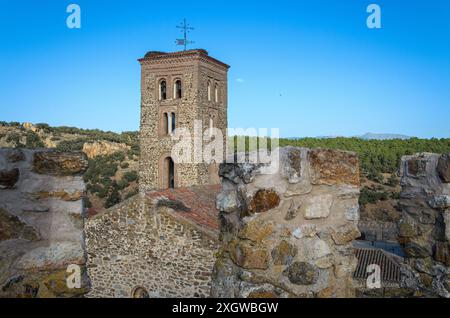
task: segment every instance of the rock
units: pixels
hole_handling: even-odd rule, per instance
[[[445,236],[447,241],[450,241],[450,210],[446,210],[443,212],[443,216],[445,227]]]
[[[360,186],[359,161],[356,153],[329,149],[322,149],[309,150],[308,157],[311,167],[312,184],[323,184],[328,185],[343,184]]]
[[[230,256],[233,262],[239,266],[246,269],[267,269],[269,265],[269,254],[265,248],[251,245],[247,242],[243,241],[238,242],[234,241],[230,245]]]
[[[81,175],[87,170],[88,166],[88,162],[84,153],[80,152],[65,153],[54,151],[40,151],[34,153],[33,160],[33,172],[40,174],[45,174],[59,176]]]
[[[360,214],[359,210],[359,206],[360,205],[356,204],[346,208],[345,215],[345,216],[347,220],[352,221],[358,221],[359,219]]]
[[[304,204],[305,208],[305,212],[304,215],[305,219],[310,219],[325,218],[329,216],[331,207],[332,206],[333,198],[332,194],[321,194],[323,195],[318,195],[310,197],[306,200]]]
[[[416,158],[412,158],[407,161],[407,172],[408,176],[415,177],[421,177],[426,175],[426,169],[427,163],[426,159]]]
[[[330,268],[332,265],[333,267],[334,262],[333,258],[330,256],[326,256],[319,259],[314,262],[314,265],[321,269],[323,269]]]
[[[235,211],[239,209],[240,206],[237,194],[235,190],[228,191],[224,190],[218,194],[216,204],[216,208],[220,211],[227,213],[230,213]]]
[[[263,190],[258,190],[252,198],[248,207],[248,211],[251,213],[259,213],[268,211],[277,207],[280,202],[280,198],[276,191],[268,189],[261,189]]]
[[[296,183],[300,182],[301,176],[301,148],[287,147],[282,150],[286,151],[286,160],[284,164],[284,173],[288,179],[289,183]]]
[[[37,132],[39,130],[36,126],[31,123],[27,122],[26,122],[22,124],[22,126],[25,130],[29,130],[35,132]]]
[[[358,229],[354,224],[346,224],[344,225],[339,227],[337,230],[333,231],[331,235],[334,242],[338,245],[342,245],[346,244],[359,237],[361,234]]]
[[[43,191],[32,195],[38,200],[52,198],[56,198],[60,199],[64,201],[76,201],[80,200],[84,197],[84,193],[79,191],[73,192],[60,191],[52,192]]]
[[[219,171],[219,176],[220,176],[237,184],[241,180],[246,184],[252,182],[259,168],[259,165],[247,162],[238,164],[234,163],[224,163],[220,164]],[[237,163],[237,159],[233,161]]]
[[[434,258],[435,260],[444,264],[447,266],[450,266],[450,247],[449,243],[445,242],[436,242],[435,247]]]
[[[125,152],[130,151],[131,147],[125,144],[105,141],[98,141],[93,143],[85,143],[82,150],[87,156],[90,159],[94,158],[98,156],[104,156],[113,154],[117,152]]]
[[[306,237],[313,237],[317,234],[317,230],[316,225],[312,224],[302,224],[302,225],[296,228],[292,233],[295,238],[300,239]]]
[[[439,196],[435,196],[430,200],[428,201],[429,205],[433,208],[446,208],[450,207],[450,195],[437,195]]]
[[[23,161],[25,160],[25,156],[22,150],[18,149],[9,149],[6,154],[6,159],[7,157],[8,162],[14,163],[18,162]]]
[[[308,260],[316,260],[323,257],[327,256],[331,254],[331,250],[327,243],[323,240],[317,237],[311,237],[313,238],[309,238],[305,239],[302,243],[300,252],[301,256]]]
[[[272,251],[271,253],[274,265],[288,265],[292,262],[293,258],[297,255],[298,251],[298,248],[284,240],[282,240]]]
[[[247,298],[252,299],[256,299],[260,298],[267,299],[271,299],[278,298],[278,296],[274,291],[266,290],[256,290],[258,291],[254,291],[250,292]]]
[[[283,273],[283,275],[287,276],[290,282],[297,285],[311,285],[316,283],[318,279],[319,274],[319,270],[314,266],[308,263],[304,262],[295,262],[289,266]]]
[[[238,236],[239,237],[243,239],[247,239],[256,242],[260,242],[264,240],[270,236],[273,232],[273,225],[270,223],[266,223],[257,221],[253,221],[244,225],[244,227],[239,231]]]
[[[0,170],[0,189],[12,189],[19,179],[20,175],[20,172],[18,168],[13,168],[15,169],[7,170]]]
[[[45,246],[36,247],[23,255],[16,264],[17,269],[46,269],[59,268],[69,264],[84,264],[84,252],[79,242],[53,242]]]
[[[284,219],[287,221],[294,220],[297,215],[299,211],[299,207],[292,201],[287,211]]]
[[[437,170],[438,174],[444,183],[450,183],[450,154],[444,154],[438,159]]]
[[[23,222],[17,217],[10,214],[5,210],[0,208],[0,241],[20,238],[31,241],[36,240],[40,237],[34,228],[28,225]]]
[[[420,245],[414,242],[408,242],[405,246],[404,250],[407,257],[421,258],[425,258],[431,256],[431,247],[423,246]]]
[[[399,236],[404,237],[411,238],[417,236],[418,232],[417,228],[414,224],[408,223],[401,219],[398,225],[399,231]]]

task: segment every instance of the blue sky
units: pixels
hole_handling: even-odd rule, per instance
[[[0,120],[39,122],[116,131],[135,130],[139,129],[140,69],[137,59],[150,50],[176,51],[174,40],[181,35],[175,27],[185,16],[196,29],[192,34],[195,48],[204,48],[213,56],[231,65],[229,73],[229,127],[279,127],[282,136],[360,135],[366,132],[397,133],[421,137],[450,137],[450,2],[445,0],[409,1],[314,0],[304,1],[202,1],[102,0],[42,1],[0,0]],[[66,8],[71,2],[81,6],[82,29],[78,30],[66,28]],[[366,8],[371,2],[381,6],[382,29],[368,29],[366,25]]]

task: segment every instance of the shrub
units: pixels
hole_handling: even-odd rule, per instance
[[[45,147],[45,144],[44,144],[39,136],[39,135],[32,131],[27,131],[26,136],[26,142],[25,147],[28,148],[32,149],[37,148],[41,148]]]
[[[123,179],[127,180],[129,182],[133,182],[138,180],[138,173],[135,171],[129,171],[124,174]]]

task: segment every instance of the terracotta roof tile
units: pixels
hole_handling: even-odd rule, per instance
[[[186,188],[169,189],[149,192],[147,196],[155,200],[158,200],[164,198],[170,200],[182,202],[190,211],[179,211],[172,209],[174,215],[183,219],[193,222],[201,228],[204,228],[209,231],[218,232],[219,230],[218,216],[219,212],[216,208],[216,197],[221,189],[221,185],[208,185],[204,186],[197,186]]]

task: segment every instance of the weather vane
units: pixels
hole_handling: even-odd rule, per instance
[[[192,44],[196,42],[190,41],[188,41],[187,36],[187,34],[191,31],[189,30],[194,30],[194,28],[189,26],[190,25],[186,23],[186,19],[184,19],[182,24],[178,26],[176,26],[177,28],[182,29],[183,35],[184,33],[184,38],[182,39],[176,39],[175,43],[178,45],[184,46],[184,51],[186,51],[187,47],[188,44]]]

